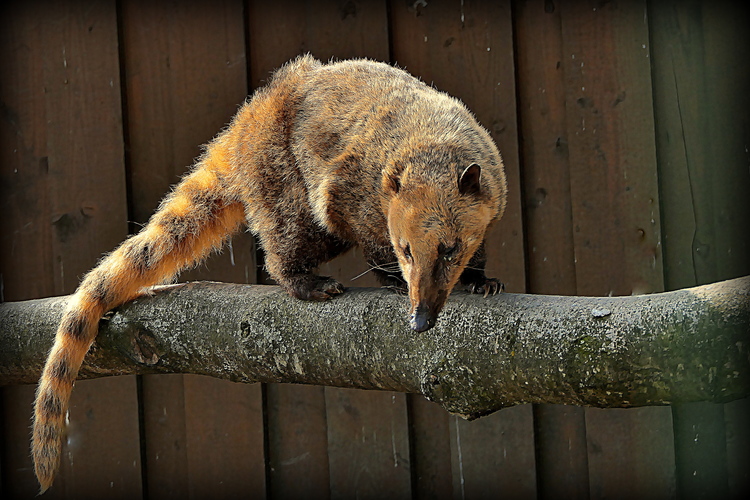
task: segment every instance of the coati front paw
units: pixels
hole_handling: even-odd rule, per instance
[[[293,280],[288,289],[291,295],[301,300],[314,301],[321,301],[328,300],[344,292],[345,288],[342,284],[330,277],[311,275],[307,275]]]
[[[505,290],[505,285],[496,278],[485,278],[481,281],[478,281],[467,285],[467,290],[472,294],[476,293],[483,294],[485,298],[489,295],[494,295]]]

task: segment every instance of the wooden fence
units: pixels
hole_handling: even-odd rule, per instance
[[[253,89],[283,62],[307,50],[320,59],[364,57],[393,62],[463,100],[492,134],[504,156],[511,191],[507,215],[489,236],[489,274],[502,278],[512,292],[593,295],[649,293],[749,274],[750,234],[748,15],[740,3],[696,1],[529,1],[198,0],[5,1],[0,9],[0,224],[0,294],[8,301],[71,293],[82,274],[148,217],[164,194]],[[750,467],[749,401],[615,410],[545,405],[512,407],[475,422],[461,421],[418,396],[306,386],[237,384],[194,376],[118,377],[77,383],[73,396],[70,430],[60,476],[45,498],[492,498],[727,498],[747,493]],[[1,388],[0,489],[3,498],[30,498],[37,492],[27,447],[34,386]],[[264,278],[253,239],[245,234],[186,278],[253,283]],[[356,250],[324,267],[351,286],[373,286],[370,276],[347,282],[366,268]]]

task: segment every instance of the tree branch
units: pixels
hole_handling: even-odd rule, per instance
[[[122,307],[102,320],[97,339],[81,371],[80,378],[147,373],[195,373],[242,382],[288,382],[420,393],[452,412],[471,418],[522,403],[557,403],[603,407],[655,405],[703,400],[721,402],[750,396],[750,359],[748,349],[750,325],[750,276],[718,283],[666,293],[628,297],[598,298],[503,294],[487,298],[455,292],[434,328],[421,334],[410,330],[406,321],[407,299],[384,290],[355,288],[327,303],[309,303],[290,298],[277,287],[199,282],[163,287]],[[34,383],[39,376],[67,297],[0,304],[0,385]]]

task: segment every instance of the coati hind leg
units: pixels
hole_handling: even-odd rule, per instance
[[[314,271],[319,265],[328,261],[350,248],[351,244],[328,233],[315,225],[303,216],[297,217],[285,217],[277,224],[265,224],[263,229],[258,232],[260,243],[265,253],[265,266],[271,277],[292,296],[303,300],[316,301],[327,300],[345,291],[344,286],[333,278],[315,274]]]

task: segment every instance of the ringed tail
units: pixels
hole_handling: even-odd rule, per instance
[[[64,438],[66,416],[72,389],[83,360],[97,333],[99,320],[105,312],[139,296],[144,288],[170,280],[182,270],[199,262],[214,249],[219,249],[225,238],[238,230],[245,218],[244,204],[229,194],[223,184],[230,167],[226,145],[219,136],[189,175],[183,179],[163,201],[157,211],[141,231],[124,242],[87,274],[69,302],[57,331],[55,340],[41,377],[35,400],[32,445],[32,458],[42,493],[50,487],[60,463],[62,442]]]

